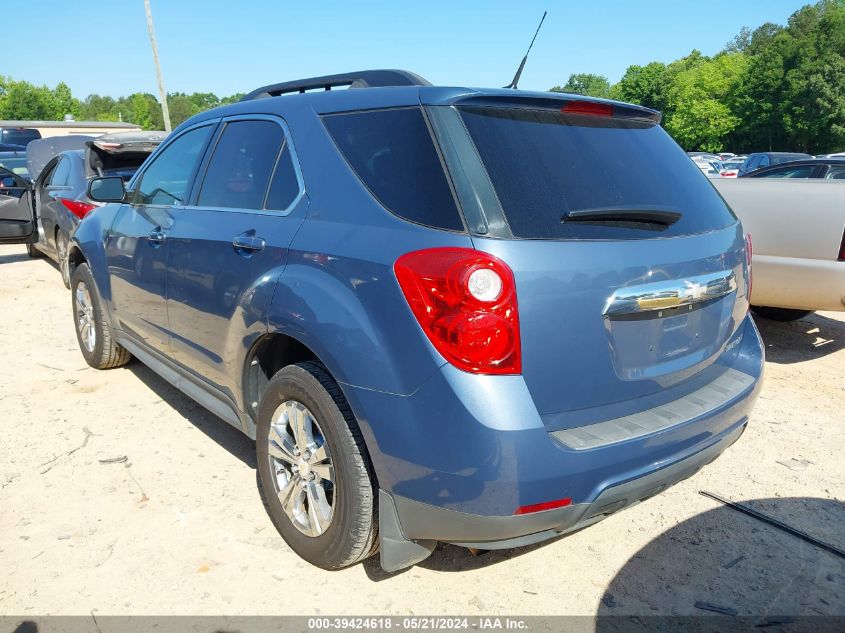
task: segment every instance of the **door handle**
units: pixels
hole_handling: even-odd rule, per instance
[[[266,244],[265,240],[252,234],[243,234],[235,237],[232,242],[235,251],[242,256],[248,257],[257,252],[263,250]]]
[[[160,227],[156,227],[147,237],[148,241],[153,248],[157,248],[164,244],[167,238],[166,232],[162,231]]]

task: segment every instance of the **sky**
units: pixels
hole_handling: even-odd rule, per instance
[[[753,28],[767,21],[782,24],[807,0],[606,0],[598,1],[520,0],[382,1],[190,0],[150,0],[167,92],[212,92],[222,97],[280,81],[372,68],[410,69],[437,85],[498,87],[509,84],[545,9],[549,12],[522,76],[519,88],[542,91],[565,83],[572,72],[593,72],[617,82],[629,65],[672,61],[696,49],[709,56],[717,52],[745,26]],[[28,0],[15,3],[15,24],[29,24],[26,37],[5,48],[0,74],[52,87],[64,80],[78,99],[94,93],[116,97],[138,91],[158,93],[142,0]]]

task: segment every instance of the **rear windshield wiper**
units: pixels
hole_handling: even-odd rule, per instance
[[[561,222],[572,222],[610,224],[634,224],[653,229],[661,230],[675,223],[683,216],[679,210],[669,207],[649,207],[617,206],[615,207],[598,207],[578,209],[569,211],[561,217]]]

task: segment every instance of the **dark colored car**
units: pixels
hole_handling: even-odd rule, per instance
[[[125,186],[121,178],[93,178],[89,197],[108,203],[89,214],[76,230],[70,250],[73,312],[81,353],[93,368],[118,367],[135,356],[202,405],[256,440],[258,471],[270,516],[292,550],[323,568],[343,568],[380,551],[382,566],[391,571],[423,560],[439,541],[488,550],[526,545],[579,529],[665,489],[711,462],[743,433],[760,383],[763,347],[749,314],[750,252],[740,223],[697,167],[660,127],[660,114],[643,107],[565,94],[435,87],[411,72],[368,71],[260,87],[241,102],[199,114],[180,125]]]
[[[751,153],[739,169],[738,177],[743,177],[752,172],[758,169],[790,162],[798,160],[809,159],[813,157],[808,154],[800,153],[776,152],[761,152],[757,153]]]
[[[841,158],[820,158],[804,159],[765,168],[758,169],[751,173],[746,174],[745,177],[760,178],[783,178],[814,179],[845,180],[845,157]]]
[[[54,137],[32,142],[27,146],[27,160],[33,174],[37,174],[32,187],[38,221],[39,241],[28,248],[29,255],[36,257],[45,254],[58,262],[64,284],[70,288],[70,279],[67,261],[67,251],[69,240],[81,220],[99,204],[89,198],[87,192],[89,180],[96,177],[119,176],[127,182],[142,163],[166,136],[165,132],[119,132],[98,137],[76,136]]]
[[[0,143],[25,147],[31,141],[43,138],[39,130],[32,128],[5,126],[0,126]]]

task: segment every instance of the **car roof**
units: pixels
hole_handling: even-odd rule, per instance
[[[779,164],[766,167],[761,169],[770,170],[774,169],[806,165],[833,164],[845,164],[845,157],[840,158],[836,157],[831,158],[816,158],[802,159]]]
[[[425,105],[461,105],[510,104],[515,106],[544,103],[550,107],[558,107],[569,101],[585,101],[613,105],[620,116],[640,117],[660,121],[660,112],[638,105],[568,93],[535,92],[510,89],[499,89],[433,86],[417,75],[404,71],[384,71],[376,70],[306,79],[271,85],[256,89],[239,102],[218,107],[196,115],[187,121],[183,126],[223,116],[243,114],[284,114],[297,111],[308,111],[322,115],[356,110]],[[328,89],[345,85],[347,89]]]

